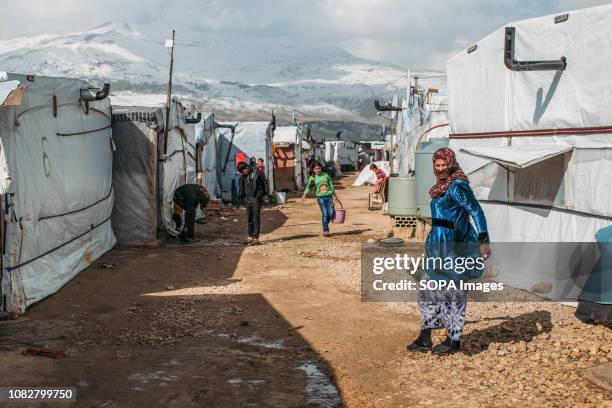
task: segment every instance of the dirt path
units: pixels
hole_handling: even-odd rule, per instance
[[[337,189],[348,212],[347,224],[332,226],[333,238],[322,238],[319,211],[314,199],[303,205],[294,202],[263,212],[264,245],[246,248],[241,242],[244,232],[242,211],[226,210],[221,217],[214,217],[198,231],[203,242],[186,247],[172,242],[158,249],[113,250],[51,298],[37,304],[20,321],[0,324],[0,357],[5,375],[1,385],[58,385],[78,387],[78,407],[341,406],[473,406],[483,404],[501,406],[570,406],[577,402],[597,407],[612,394],[594,386],[578,375],[578,370],[612,359],[605,346],[612,343],[610,328],[584,326],[571,317],[571,311],[561,305],[521,305],[512,309],[478,305],[469,314],[466,345],[477,352],[443,359],[406,353],[405,346],[418,331],[418,315],[413,305],[360,302],[360,243],[385,236],[389,229],[389,218],[366,209],[369,187],[350,188],[351,178],[344,178]],[[546,381],[551,378],[563,388],[561,393],[540,391],[542,384],[514,378],[503,370],[518,362],[526,369],[548,366],[540,360],[533,360],[528,348],[534,345],[541,359],[548,347],[553,351],[552,335],[561,340],[558,365],[539,375]],[[66,351],[66,359],[55,360],[20,355],[24,347],[54,347]],[[520,393],[514,398],[505,395],[520,385],[520,390],[535,397],[530,399]],[[583,347],[579,357],[570,358],[566,347]],[[114,261],[119,267],[113,270],[100,269],[100,263]],[[527,344],[524,350],[509,350],[521,341]],[[515,331],[525,336],[525,340],[507,336]],[[580,335],[581,346],[569,341]]]

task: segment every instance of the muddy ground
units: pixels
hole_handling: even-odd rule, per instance
[[[388,216],[366,210],[369,187],[351,187],[352,176],[339,181],[338,192],[348,213],[347,224],[332,226],[332,238],[321,237],[320,213],[314,199],[302,204],[295,202],[262,211],[263,245],[246,248],[242,243],[245,229],[243,210],[226,209],[198,228],[199,243],[185,246],[173,241],[154,249],[117,249],[108,253],[56,294],[32,307],[20,320],[0,323],[0,360],[2,364],[2,386],[76,386],[78,402],[61,406],[92,407],[259,407],[346,406],[350,407],[477,406],[531,407],[609,406],[612,395],[605,379],[612,370],[612,331],[609,327],[585,325],[573,317],[573,308],[555,303],[486,303],[469,305],[463,354],[442,357],[405,352],[405,347],[419,331],[419,316],[415,305],[406,303],[369,303],[360,301],[360,250],[362,242],[385,237],[391,229]],[[63,350],[67,356],[63,360],[21,355],[26,347],[48,347]],[[599,370],[602,381],[592,380],[584,369]],[[118,264],[116,269],[100,268],[106,261]]]

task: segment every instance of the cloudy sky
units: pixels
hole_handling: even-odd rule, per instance
[[[566,10],[610,3],[609,1],[591,0],[354,0],[148,0],[29,0],[25,1],[0,0],[0,39],[5,39],[47,33],[61,33],[78,31],[110,21],[125,21],[168,29],[185,27],[195,31],[226,33],[263,37],[281,36],[303,45],[320,44],[338,46],[357,56],[390,63],[404,67],[442,69],[448,57],[502,25],[514,20],[556,13]]]

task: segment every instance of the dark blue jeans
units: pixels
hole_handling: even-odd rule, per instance
[[[329,223],[333,217],[334,208],[333,205],[333,196],[326,196],[324,197],[317,197],[317,201],[321,210],[322,216],[322,223],[324,232],[329,232]]]

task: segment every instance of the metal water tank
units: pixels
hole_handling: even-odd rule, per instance
[[[407,176],[405,177],[393,177],[389,178],[388,205],[388,214],[392,216],[416,216],[416,180],[415,176]]]
[[[416,152],[415,158],[416,176],[416,215],[425,218],[431,218],[430,204],[431,200],[429,193],[430,188],[435,184],[435,177],[433,170],[432,157],[436,150],[444,147],[448,147],[448,139],[433,139],[430,141],[422,143]]]

